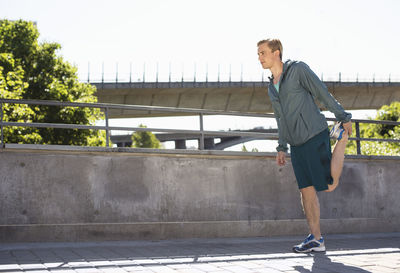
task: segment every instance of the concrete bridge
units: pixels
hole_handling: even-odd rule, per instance
[[[155,82],[151,83],[147,82],[140,83],[136,82],[128,83],[119,82],[117,83],[91,83],[97,87],[97,93],[98,101],[102,103],[160,106],[217,110],[262,113],[273,111],[267,94],[267,82]],[[400,82],[325,82],[329,90],[345,109],[351,110],[364,109],[377,109],[386,104],[389,104],[394,101],[400,101]],[[151,116],[174,115],[171,113],[161,113],[126,110],[123,109],[119,110],[112,110],[108,113],[110,118],[121,118]]]
[[[265,139],[265,138],[250,137],[236,136],[231,136],[223,137],[219,136],[207,135],[204,139],[204,149],[209,150],[224,150],[224,149],[238,144],[243,143],[254,140]],[[200,141],[200,137],[199,134],[168,133],[156,133],[155,136],[160,142],[173,141],[175,142],[175,149],[186,149],[186,140],[196,140]],[[111,142],[119,147],[132,147],[132,137],[131,133],[126,135],[111,135]],[[273,133],[277,134],[279,130],[275,129],[254,128],[250,130],[235,130],[235,132],[246,132],[269,133]],[[220,139],[219,143],[215,143],[215,139]]]

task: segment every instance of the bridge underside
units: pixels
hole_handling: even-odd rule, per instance
[[[97,88],[97,92],[98,102],[105,103],[111,103],[133,105],[143,105],[217,110],[262,113],[273,112],[267,93],[267,82],[203,82],[162,83],[93,83]],[[340,82],[325,82],[329,90],[333,95],[342,105],[346,110],[369,109],[377,109],[394,101],[400,101],[400,83],[384,83]],[[158,116],[166,116],[173,115],[173,113],[161,113],[145,111],[121,110],[112,110],[108,113],[110,118],[124,118]]]

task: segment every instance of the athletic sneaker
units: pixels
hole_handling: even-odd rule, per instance
[[[335,139],[340,140],[342,137],[344,130],[342,123],[338,122],[336,122],[332,128],[330,132],[330,137],[331,137]]]
[[[309,234],[305,240],[300,244],[293,247],[293,251],[296,253],[308,253],[313,251],[316,252],[323,252],[326,250],[323,237],[321,236],[320,240],[316,240],[314,236],[315,235]]]

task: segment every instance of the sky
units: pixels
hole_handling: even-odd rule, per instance
[[[0,0],[0,18],[14,20],[20,19],[36,21],[42,42],[58,42],[62,47],[58,54],[67,61],[77,66],[81,80],[87,80],[88,74],[91,81],[100,80],[103,69],[105,80],[115,80],[117,68],[119,81],[128,80],[131,73],[133,80],[142,80],[144,70],[147,82],[155,79],[158,70],[159,81],[167,80],[171,72],[172,80],[193,80],[195,73],[198,81],[204,80],[207,72],[210,81],[216,79],[220,70],[220,80],[227,80],[231,72],[233,80],[259,80],[270,73],[262,70],[257,59],[257,41],[267,38],[279,38],[283,44],[283,59],[303,60],[324,80],[337,79],[340,72],[342,80],[365,80],[400,81],[398,65],[400,58],[400,37],[398,27],[400,23],[400,1],[394,0],[371,1],[367,0],[339,0],[335,1],[297,0],[248,0],[244,1],[230,0],[129,0],[79,0],[34,0]],[[231,127],[240,128],[239,123]]]

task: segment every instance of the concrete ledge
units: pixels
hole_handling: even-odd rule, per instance
[[[253,156],[243,153],[239,155],[175,154],[144,153],[38,149],[18,148],[0,149],[0,242],[75,241],[134,240],[184,238],[249,237],[265,236],[304,235],[308,230],[301,207],[299,192],[290,161],[283,167],[276,166],[274,156]],[[345,162],[340,186],[332,193],[319,192],[323,233],[345,233],[400,232],[398,193],[400,192],[398,160],[349,159]]]
[[[217,221],[183,222],[123,223],[92,223],[70,224],[46,224],[24,225],[0,225],[0,238],[2,243],[17,242],[65,242],[90,241],[146,240],[201,238],[254,237],[265,237],[295,235],[305,235],[308,231],[306,221],[302,219],[293,219],[289,220],[238,221]],[[321,227],[325,234],[362,233],[387,232],[400,232],[399,221],[394,221],[387,219],[369,218],[347,219],[321,219]]]

